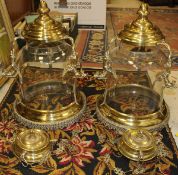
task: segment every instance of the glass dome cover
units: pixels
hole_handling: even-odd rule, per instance
[[[103,97],[98,98],[97,107],[98,117],[107,125],[117,128],[126,129],[131,128],[144,127],[148,129],[157,129],[163,127],[167,122],[169,117],[167,108],[163,100],[163,91],[165,87],[172,87],[172,84],[169,80],[169,76],[171,64],[171,53],[169,45],[165,42],[164,37],[159,28],[151,23],[148,18],[148,8],[147,4],[143,3],[138,11],[138,18],[130,24],[125,25],[124,30],[118,33],[116,37],[112,39],[106,52],[106,57],[104,61],[104,70],[103,75],[106,79],[106,90]],[[165,47],[169,51],[165,53]],[[115,47],[114,43],[117,43]]]

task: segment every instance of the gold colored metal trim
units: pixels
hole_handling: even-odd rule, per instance
[[[8,44],[9,45],[9,49],[8,48],[7,51],[9,50],[9,51],[9,54],[11,50],[10,49],[12,49],[11,47],[14,47],[15,53],[16,55],[18,51],[18,49],[16,41],[14,41],[15,36],[11,22],[6,5],[5,0],[1,0],[0,3],[0,12],[2,20],[3,26],[0,26],[6,29],[5,30],[7,34],[8,38],[6,39],[10,40],[5,45]],[[3,58],[0,58],[0,61],[1,63],[7,71],[11,71],[11,60],[10,55],[6,57],[5,55],[5,58],[3,53],[3,55],[1,55],[1,52],[0,55],[1,56],[3,56]],[[9,78],[4,76],[5,75],[0,75],[0,88],[4,85]],[[3,48],[2,45],[1,47]],[[4,45],[4,43],[2,44]]]
[[[129,129],[140,128],[144,128],[148,130],[160,130],[168,123],[169,117],[169,111],[167,106],[164,102],[163,106],[163,110],[161,111],[159,110],[154,113],[147,115],[140,116],[136,117],[133,115],[129,115],[119,112],[105,104],[103,104],[103,100],[104,98],[103,96],[99,96],[97,100],[96,106],[97,116],[100,121],[105,125],[111,129],[114,129],[120,131],[121,133],[124,132]]]
[[[41,0],[40,3],[38,11],[39,15],[37,19],[31,24],[27,25],[22,33],[23,37],[28,40],[42,41],[45,42],[53,42],[58,41],[65,38],[67,35],[67,30],[63,26],[61,22],[58,22],[51,18],[49,15],[50,10],[49,9],[46,2],[43,0]]]
[[[164,36],[158,27],[152,24],[152,23],[148,18],[149,13],[148,9],[148,5],[146,3],[142,3],[137,13],[139,15],[138,18],[131,23],[125,25],[123,30],[119,33],[118,32],[118,36],[121,40],[122,41],[128,43],[132,45],[141,46],[155,46],[156,44],[156,43],[160,42],[166,38]]]
[[[47,123],[53,121],[57,121],[64,120],[68,118],[69,118],[77,113],[80,109],[82,104],[79,105],[75,103],[73,103],[69,105],[63,109],[55,111],[39,110],[34,110],[31,108],[30,108],[24,104],[20,102],[21,103],[17,103],[16,109],[20,115],[24,116],[26,119],[31,120],[37,122],[42,122]]]
[[[43,161],[47,159],[50,154],[51,146],[49,136],[45,131],[37,129],[25,129],[17,133],[13,145],[13,151],[15,155],[19,158],[19,160],[28,165],[28,164],[39,163],[43,163]]]
[[[83,115],[86,108],[86,99],[85,95],[81,92],[80,91],[80,96],[78,99],[78,104],[74,103],[71,104],[61,110],[53,111],[48,111],[32,110],[32,111],[28,109],[28,107],[21,103],[16,100],[14,104],[14,116],[17,120],[18,121],[24,125],[31,128],[35,128],[49,130],[55,130],[59,128],[64,128],[78,121]]]

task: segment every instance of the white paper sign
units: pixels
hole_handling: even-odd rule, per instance
[[[46,0],[47,3],[49,8],[53,11],[57,11],[65,13],[73,13],[77,12],[78,14],[78,23],[79,27],[84,28],[104,29],[105,29],[106,21],[106,0]]]

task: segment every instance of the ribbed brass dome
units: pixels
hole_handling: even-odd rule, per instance
[[[124,30],[121,31],[118,35],[120,39],[124,42],[131,43],[129,44],[140,46],[153,46],[157,43],[161,41],[165,38],[164,36],[158,27],[152,24],[152,23],[148,18],[149,11],[148,10],[148,5],[144,3],[142,3],[137,13],[139,15],[138,18],[131,23],[124,26]]]
[[[43,0],[41,0],[40,3],[38,11],[39,15],[37,19],[32,23],[26,26],[22,34],[23,35],[25,39],[30,40],[42,41],[47,42],[53,42],[58,41],[66,36],[67,32],[67,30],[61,25],[63,24],[52,19],[49,15],[50,10],[49,9],[46,2]]]

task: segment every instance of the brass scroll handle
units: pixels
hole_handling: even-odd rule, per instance
[[[74,74],[76,78],[85,78],[86,76],[86,75],[83,70],[81,64],[79,59],[78,61],[77,55],[75,50],[75,46],[73,38],[69,36],[68,36],[64,37],[64,39],[65,41],[69,41],[72,48],[72,53],[70,58],[69,59],[68,61],[67,59],[67,64],[65,69],[64,72],[64,76],[67,72],[71,72],[71,70]],[[78,69],[79,67],[79,71]]]
[[[106,79],[106,78],[108,74],[112,74],[114,78],[115,76],[116,78],[116,75],[113,69],[112,68],[112,59],[111,61],[109,54],[110,56],[110,49],[112,44],[118,40],[119,41],[120,41],[120,37],[119,39],[116,35],[115,37],[111,39],[109,43],[105,52],[105,56],[103,60],[103,68],[102,72],[100,71],[101,72],[96,72],[94,76],[95,78],[102,79]]]
[[[5,77],[12,78],[16,78],[17,74],[21,75],[19,74],[19,69],[16,63],[17,61],[16,55],[15,52],[15,43],[17,40],[18,39],[23,37],[21,36],[17,37],[15,37],[11,45],[11,51],[10,55],[11,61],[11,65],[7,68],[5,68],[1,67],[0,70],[0,75]]]
[[[94,76],[95,78],[105,80],[105,90],[103,96],[103,100],[102,105],[106,103],[107,93],[108,95],[108,89],[109,89],[117,84],[115,84],[117,77],[116,73],[112,67],[112,61],[110,57],[110,52],[111,46],[114,42],[119,41],[120,41],[120,37],[119,39],[116,35],[115,37],[111,39],[106,50],[105,54],[105,58],[103,60],[103,68],[102,72],[96,72]]]
[[[69,58],[69,59],[66,60],[66,62],[63,73],[63,79],[67,79],[70,74],[74,75],[73,91],[74,95],[74,99],[76,104],[79,104],[77,100],[77,81],[75,81],[79,78],[83,78],[86,77],[86,74],[83,72],[82,67],[79,60],[78,60],[75,50],[75,46],[73,38],[69,36],[67,36],[63,38],[63,40],[68,41],[69,41],[72,48],[72,53]],[[79,71],[78,69],[79,67]]]
[[[169,53],[168,57],[168,61],[166,65],[165,66],[166,70],[161,76],[162,79],[164,80],[165,88],[176,88],[176,81],[172,80],[170,80],[170,76],[172,64],[172,52],[169,45],[164,41],[163,42],[157,43],[157,45],[161,45],[165,47],[167,48],[165,49],[167,49]]]
[[[10,56],[11,60],[11,65],[9,67],[5,68],[3,68],[3,65],[0,69],[0,75],[4,77],[11,78],[15,78],[17,74],[16,67],[17,69],[15,61],[15,56],[14,49],[12,49],[11,52]]]

